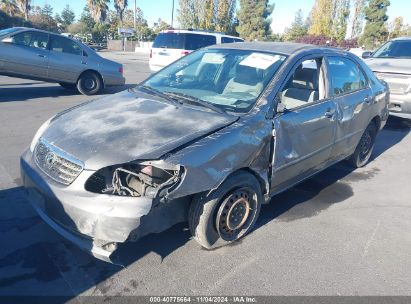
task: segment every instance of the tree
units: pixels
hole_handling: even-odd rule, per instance
[[[366,23],[363,34],[360,39],[360,43],[364,45],[368,48],[375,48],[376,46],[387,38],[388,32],[384,23],[388,20],[388,16],[386,14],[387,8],[390,4],[390,0],[370,0],[367,7],[364,10],[365,17]]]
[[[53,17],[53,9],[50,5],[46,4],[42,7],[36,6],[31,7],[31,12],[29,18],[30,22],[32,23],[33,27],[40,29],[56,32],[58,32],[58,28],[56,20]]]
[[[119,18],[120,22],[120,26],[123,26],[123,18],[124,12],[128,4],[127,0],[114,0],[114,6],[117,12],[117,14]]]
[[[61,15],[61,22],[64,27],[65,29],[75,21],[75,14],[73,10],[71,9],[69,5],[66,5],[64,9],[62,10]]]
[[[32,22],[27,21],[23,18],[17,15],[16,16],[12,16],[8,15],[5,11],[1,10],[0,11],[0,29],[5,28],[7,28],[17,26],[23,26],[30,27],[34,26],[30,23]]]
[[[333,14],[332,25],[332,33],[331,37],[339,42],[343,41],[345,39],[347,32],[348,19],[350,14],[350,0],[334,0]]]
[[[296,41],[307,34],[308,29],[306,25],[303,20],[303,13],[301,9],[299,9],[296,13],[295,18],[290,28],[286,28],[284,32],[284,40],[287,41]]]
[[[242,38],[249,40],[262,40],[266,39],[270,34],[270,27],[271,21],[269,18],[274,8],[274,5],[270,5],[268,0],[240,0],[240,8],[238,12],[237,11],[237,16],[239,23],[237,30]]]
[[[31,8],[30,4],[31,2],[31,0],[16,0],[16,3],[19,8],[21,12],[24,16],[25,20],[28,20],[29,18],[29,12]]]
[[[158,21],[153,24],[153,28],[152,29],[154,33],[154,34],[158,35],[157,34],[164,30],[166,30],[170,28],[170,25],[166,22],[160,18],[159,17]]]
[[[202,1],[196,0],[179,0],[179,8],[177,11],[177,20],[181,28],[199,28],[200,23],[200,19],[202,8],[203,8]]]
[[[389,25],[388,32],[389,30],[388,39],[391,39],[399,37],[403,35],[404,31],[404,26],[405,28],[403,17],[396,17]]]
[[[19,11],[19,9],[15,1],[13,0],[2,0],[0,4],[0,9],[7,13],[10,16],[14,16],[18,15]]]
[[[219,0],[218,2],[218,6],[216,20],[216,30],[222,32],[231,32],[233,23],[235,9],[236,5],[236,1],[230,0]]]
[[[103,23],[106,21],[108,10],[108,6],[109,0],[87,0],[87,3],[91,14],[93,18],[96,23]]]
[[[353,11],[354,11],[352,22],[351,31],[351,38],[354,38],[360,36],[362,32],[364,20],[364,11],[365,1],[367,0],[354,0],[354,7]]]
[[[311,25],[307,32],[311,35],[316,36],[323,35],[327,37],[331,37],[332,35],[333,20],[332,20],[334,9],[334,5],[333,0],[316,0],[311,13]]]
[[[215,16],[216,12],[215,7],[215,0],[205,0],[204,3],[204,11],[201,18],[200,23],[200,28],[210,30],[215,30],[215,21],[216,23]]]

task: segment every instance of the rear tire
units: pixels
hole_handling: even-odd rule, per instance
[[[190,206],[188,222],[190,230],[195,240],[203,247],[207,249],[211,249],[223,246],[233,242],[241,238],[251,231],[258,217],[260,210],[263,197],[260,185],[257,179],[251,174],[241,170],[230,177],[214,191],[207,195],[202,195],[196,196]]]
[[[359,168],[364,166],[368,163],[373,151],[375,144],[375,140],[377,133],[377,127],[375,123],[371,122],[367,127],[362,136],[357,146],[355,151],[352,156],[348,158],[348,162],[355,168]]]
[[[84,72],[86,73],[82,74],[78,80],[77,84],[77,88],[80,93],[84,95],[94,95],[98,93],[99,93],[102,88],[102,81],[100,77],[97,73],[93,72]]]

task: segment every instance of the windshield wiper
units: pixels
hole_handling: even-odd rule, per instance
[[[161,97],[175,104],[182,105],[180,104],[184,104],[181,101],[177,100],[158,90],[146,85],[140,85],[139,87],[147,91],[148,91],[154,95]]]
[[[218,107],[211,103],[200,99],[193,96],[182,93],[165,91],[166,92],[161,92],[164,94],[168,96],[181,102],[185,101],[186,102],[193,104],[199,105],[210,109],[221,114],[226,114],[226,111],[225,111],[219,107]]]

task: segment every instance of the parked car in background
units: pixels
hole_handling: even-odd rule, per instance
[[[272,197],[334,164],[348,158],[353,167],[362,167],[369,161],[378,131],[383,127],[388,116],[388,89],[358,57],[341,50],[290,43],[244,43],[213,45],[192,53],[171,64],[132,89],[75,107],[58,114],[44,123],[21,158],[22,181],[31,203],[40,216],[60,234],[101,259],[109,260],[118,243],[137,240],[147,234],[162,231],[179,222],[188,221],[191,233],[202,247],[213,248],[234,242],[248,233],[256,222],[262,204],[270,202]]]
[[[150,53],[149,65],[152,72],[156,72],[164,67],[195,50],[211,45],[217,44],[228,43],[243,42],[244,40],[238,37],[231,36],[216,32],[191,30],[165,30],[158,34],[153,43]]]
[[[374,52],[364,52],[362,57],[363,57],[368,65],[377,76],[379,78],[387,82],[389,86],[391,95],[389,109],[391,115],[411,119],[411,37],[403,37],[401,38],[397,38],[387,42]]]
[[[78,41],[58,34],[30,28],[11,28],[0,31],[0,75],[52,82],[57,82],[63,87],[69,89],[77,88],[80,93],[87,95],[93,95],[98,93],[106,86],[124,85],[123,68],[121,64],[103,58],[90,48]]]

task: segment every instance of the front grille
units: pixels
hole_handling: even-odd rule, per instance
[[[375,73],[377,77],[387,82],[389,86],[390,90],[393,94],[398,94],[402,95],[408,93],[407,91],[411,84],[411,76],[409,75],[400,74],[388,73],[377,73],[379,72]]]
[[[45,140],[41,138],[37,144],[34,151],[34,155],[36,163],[41,170],[47,175],[51,178],[60,183],[67,185],[71,184],[78,176],[82,171],[84,167],[83,163],[73,157],[62,150],[49,143]]]

